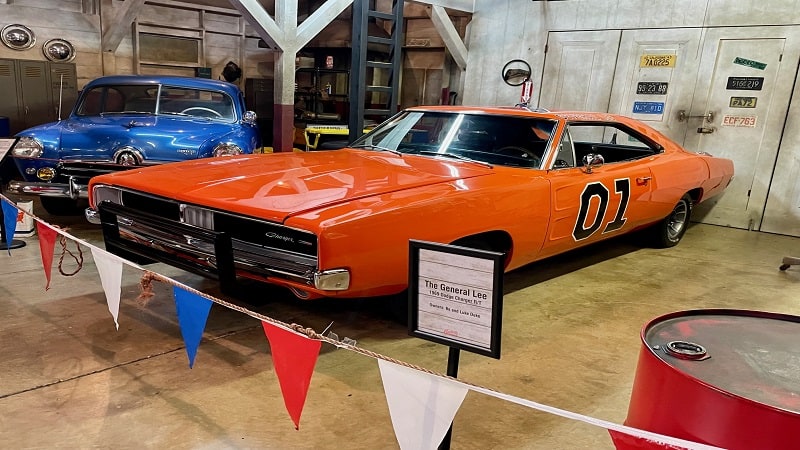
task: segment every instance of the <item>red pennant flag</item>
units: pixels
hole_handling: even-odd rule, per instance
[[[270,344],[273,362],[283,395],[286,408],[297,429],[299,429],[299,421],[306,398],[311,378],[321,346],[321,341],[314,340],[290,331],[262,321],[262,325]]]
[[[686,448],[670,444],[661,443],[641,437],[631,435],[619,432],[619,431],[609,429],[608,431],[617,450],[686,450]]]
[[[41,222],[37,221],[36,223],[37,231],[39,238],[39,243],[41,256],[47,282],[46,287],[48,291],[51,279],[51,270],[52,266],[55,242],[58,234],[54,229],[42,224]]]

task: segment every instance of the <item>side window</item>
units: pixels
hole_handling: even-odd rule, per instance
[[[658,148],[654,147],[642,136],[635,131],[618,124],[598,123],[570,123],[567,129],[572,139],[575,153],[575,160],[578,165],[582,165],[583,157],[589,154],[600,154],[604,159],[606,163],[629,161],[647,157],[658,152]]]
[[[558,147],[555,162],[554,160],[553,169],[571,168],[576,166],[575,154],[572,140],[569,128],[567,128],[564,133]]]

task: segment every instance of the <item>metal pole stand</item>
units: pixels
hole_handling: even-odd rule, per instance
[[[460,349],[453,347],[449,347],[447,375],[457,379],[460,354]],[[451,439],[452,435],[452,423],[438,448],[438,450],[450,450]]]

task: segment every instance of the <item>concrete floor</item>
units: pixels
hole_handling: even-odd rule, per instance
[[[257,320],[216,305],[212,309],[193,370],[189,369],[171,295],[164,286],[157,286],[156,297],[145,306],[136,301],[141,272],[125,267],[119,332],[115,330],[90,252],[79,275],[64,278],[54,270],[52,288],[45,293],[37,240],[33,236],[26,247],[0,255],[0,448],[112,448],[395,449],[396,443],[376,360],[323,344],[298,432],[285,410],[264,334]],[[505,393],[617,423],[624,422],[640,345],[639,333],[646,322],[668,312],[699,308],[744,308],[800,315],[800,267],[778,271],[783,255],[800,255],[800,239],[705,225],[693,225],[677,248],[661,250],[641,247],[635,239],[622,238],[525,267],[506,276],[501,360],[461,352],[460,379]],[[446,372],[447,348],[407,336],[405,328],[389,320],[376,301],[302,303],[281,290],[254,287],[235,300],[262,314],[322,331],[333,320],[333,332],[356,340],[361,347],[439,372]],[[452,449],[613,449],[607,431],[470,391],[455,419]],[[35,212],[53,223],[69,226],[72,233],[92,243],[100,240],[98,230],[79,219],[51,219],[37,208]],[[157,264],[156,271],[220,297],[213,282]]]

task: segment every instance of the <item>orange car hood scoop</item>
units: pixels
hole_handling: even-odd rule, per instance
[[[399,156],[388,152],[336,150],[301,154],[286,153],[229,157],[172,164],[118,173],[113,176],[113,184],[137,190],[141,189],[183,202],[216,208],[276,221],[283,221],[290,216],[352,200],[492,173],[491,168],[477,164],[408,155]],[[127,175],[137,173],[137,177],[129,179]]]

